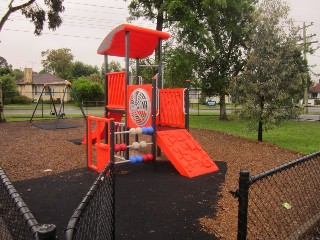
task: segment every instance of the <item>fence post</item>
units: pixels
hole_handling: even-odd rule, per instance
[[[248,170],[241,169],[240,173],[239,182],[239,194],[238,198],[239,202],[238,215],[238,229],[237,240],[246,240],[247,234],[247,222],[248,198],[249,182],[249,178],[250,174]]]
[[[38,239],[41,240],[55,240],[56,238],[56,226],[53,224],[44,224],[40,226],[37,233],[38,233]]]

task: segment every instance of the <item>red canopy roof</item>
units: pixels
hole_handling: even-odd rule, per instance
[[[168,33],[159,31],[127,24],[122,24],[117,27],[110,32],[104,39],[98,48],[97,53],[103,55],[108,55],[121,57],[125,57],[125,33],[128,32],[130,33],[130,51],[129,58],[144,58],[152,54],[157,46],[158,42],[160,38],[164,40],[168,39],[171,35]]]

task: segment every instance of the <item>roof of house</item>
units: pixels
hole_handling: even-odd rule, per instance
[[[320,83],[317,83],[317,84],[311,87],[310,87],[309,91],[310,89],[310,92],[315,93],[320,93]]]
[[[44,74],[33,74],[32,77],[32,84],[37,84],[41,85],[48,84],[65,84],[66,82],[66,80],[61,79],[54,75],[52,74],[46,73]],[[17,83],[18,85],[27,84],[31,84],[29,83],[25,83],[24,78],[17,80],[16,84]]]

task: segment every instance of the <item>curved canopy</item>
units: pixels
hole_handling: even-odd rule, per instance
[[[104,39],[98,48],[97,53],[103,55],[108,55],[121,57],[125,57],[125,38],[126,32],[129,32],[130,37],[129,44],[129,58],[144,58],[152,54],[157,46],[159,39],[167,40],[171,35],[168,33],[150,29],[136,26],[128,24],[122,24],[117,27],[110,32]]]

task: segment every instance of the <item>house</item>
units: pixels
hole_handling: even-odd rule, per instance
[[[320,79],[319,82],[315,84],[311,87],[309,89],[309,101],[311,101],[311,105],[315,105],[315,100],[320,100]]]
[[[49,86],[53,97],[54,101],[60,102],[63,97],[66,86],[66,80],[61,79],[52,74],[47,73],[41,74],[33,73],[32,68],[25,68],[24,73],[24,77],[16,82],[18,87],[18,91],[20,95],[26,96],[36,102],[39,98],[44,86]],[[42,100],[50,100],[50,96],[48,88],[46,88],[42,96]],[[67,91],[64,97],[64,102],[70,101],[71,99],[70,91]]]

